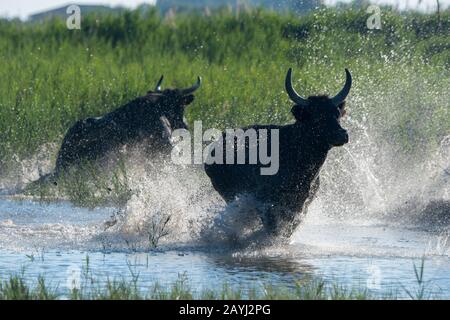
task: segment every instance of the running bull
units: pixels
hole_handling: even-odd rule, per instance
[[[260,131],[265,128],[266,136],[264,143],[270,145],[274,129],[277,133],[279,141],[278,145],[279,165],[278,171],[270,176],[261,174],[262,163],[258,160],[257,164],[238,164],[234,161],[230,164],[226,159],[226,132],[222,133],[222,138],[215,142],[212,147],[224,148],[223,161],[206,162],[205,169],[215,189],[227,203],[231,202],[241,195],[251,195],[261,202],[265,204],[267,209],[261,215],[262,222],[266,230],[271,234],[289,237],[298,225],[319,188],[319,172],[326,159],[331,148],[341,146],[349,142],[349,137],[347,131],[341,127],[340,121],[345,113],[345,100],[351,88],[352,80],[350,72],[346,69],[346,81],[342,90],[334,97],[323,95],[303,98],[294,89],[292,83],[292,69],[289,69],[285,81],[286,90],[290,98],[295,103],[291,110],[296,122],[285,126],[273,125],[254,125],[241,130],[255,129],[258,134],[255,146],[260,150],[262,141]],[[250,147],[250,143],[246,140],[243,146],[247,159]],[[234,156],[235,161],[238,147],[235,140]],[[210,156],[215,156],[214,151],[210,151]]]

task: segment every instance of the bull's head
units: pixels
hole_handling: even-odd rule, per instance
[[[286,77],[285,84],[288,95],[295,104],[291,111],[298,122],[300,122],[313,132],[314,136],[320,137],[331,146],[341,146],[347,143],[349,139],[347,131],[341,127],[340,122],[341,117],[345,114],[345,100],[351,88],[352,82],[352,78],[350,73],[346,68],[346,82],[342,90],[335,96],[331,98],[327,96],[311,96],[306,99],[301,97],[295,90],[292,85],[292,70],[290,67]]]
[[[198,76],[197,82],[191,87],[183,89],[169,89],[161,90],[161,85],[165,76],[161,76],[153,91],[148,91],[146,98],[153,102],[155,106],[154,107],[158,109],[161,115],[170,125],[170,130],[179,129],[187,129],[187,126],[184,120],[184,115],[185,107],[193,102],[194,98],[193,94],[201,85],[201,78]]]

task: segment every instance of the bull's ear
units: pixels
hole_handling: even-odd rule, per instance
[[[186,106],[190,104],[194,101],[194,96],[192,95],[187,95],[182,98],[182,104]]]
[[[301,121],[305,120],[308,116],[308,112],[305,106],[295,105],[294,105],[291,110],[292,113],[297,121]]]

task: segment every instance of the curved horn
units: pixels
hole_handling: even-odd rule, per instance
[[[336,106],[342,103],[346,98],[349,93],[350,90],[352,85],[352,77],[348,69],[347,68],[345,69],[346,75],[346,80],[345,84],[343,88],[336,96],[331,99],[334,105],[336,105]]]
[[[161,90],[161,85],[164,79],[164,75],[162,75],[157,84],[155,88],[156,93],[157,92],[160,92]]]
[[[200,88],[202,80],[201,81],[201,77],[198,77],[197,79],[197,83],[192,86],[192,87],[184,89],[181,89],[182,96],[183,95],[188,95],[193,93],[199,88]]]
[[[293,87],[292,82],[292,68],[289,68],[285,81],[285,84],[286,90],[291,100],[297,104],[301,106],[306,106],[309,104],[307,99],[302,98],[295,90]]]

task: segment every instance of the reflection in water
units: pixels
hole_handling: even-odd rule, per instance
[[[313,266],[299,259],[296,260],[290,257],[276,256],[257,256],[251,257],[243,255],[212,255],[207,258],[218,267],[227,270],[234,270],[237,272],[253,272],[274,273],[278,273],[284,275],[291,275],[299,278],[305,275],[312,274],[314,270]]]

